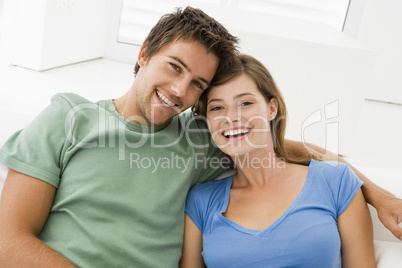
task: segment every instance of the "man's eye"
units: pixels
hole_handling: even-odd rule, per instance
[[[202,91],[203,89],[203,85],[198,81],[194,80],[193,82],[195,86],[201,89]]]
[[[179,73],[181,71],[180,67],[173,63],[170,63],[170,64],[174,70],[178,71]]]

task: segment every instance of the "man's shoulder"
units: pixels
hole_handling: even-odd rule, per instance
[[[47,110],[51,114],[53,113],[58,116],[66,116],[71,119],[76,119],[81,116],[87,117],[90,116],[98,116],[100,107],[104,108],[100,102],[95,103],[89,100],[84,97],[74,93],[60,93],[55,95],[51,99],[51,103]]]
[[[189,126],[191,126],[204,129],[207,128],[208,128],[207,121],[206,117],[197,115],[193,113],[189,108],[188,110],[187,110],[183,112],[179,115],[179,119],[183,122],[184,122]]]
[[[198,144],[197,140],[200,139],[203,143],[203,145],[206,141],[209,145],[210,139],[210,133],[209,131],[207,122],[205,117],[198,116],[194,114],[191,110],[186,110],[177,117],[178,119],[177,121],[182,130],[185,134],[187,138],[191,138],[189,139],[197,144]]]
[[[92,103],[92,102],[85,98],[77,94],[73,93],[58,93],[51,98],[51,102],[54,103],[56,103],[64,105],[68,105],[73,107],[76,105],[88,103]]]

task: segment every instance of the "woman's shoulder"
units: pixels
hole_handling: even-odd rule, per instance
[[[202,222],[206,219],[207,215],[212,215],[214,212],[219,211],[225,202],[227,194],[227,190],[230,190],[231,183],[233,176],[209,182],[196,184],[189,192],[187,196],[186,204],[185,209],[186,213],[191,217],[194,222]]]
[[[342,163],[331,161],[319,161],[311,160],[309,170],[310,175],[314,180],[318,184],[323,184],[329,186],[333,191],[337,192],[345,190],[344,188],[348,188],[353,189],[357,187],[360,187],[362,183],[358,177],[349,166],[347,163]]]
[[[342,176],[343,173],[349,168],[348,164],[334,161],[320,161],[314,160],[312,159],[309,164],[309,169],[315,172],[317,172],[323,175],[338,176]]]
[[[199,201],[213,202],[215,200],[223,198],[225,195],[225,193],[228,188],[230,189],[231,183],[233,179],[233,175],[228,177],[217,180],[212,181],[203,183],[198,183],[190,190],[188,195],[188,199],[195,199]]]
[[[230,175],[232,176],[227,177],[217,180],[207,182],[203,183],[198,183],[192,188],[190,192],[197,192],[201,193],[206,194],[218,191],[224,191],[226,187],[233,180],[233,176],[235,175]]]

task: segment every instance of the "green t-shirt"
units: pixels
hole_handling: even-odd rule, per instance
[[[127,120],[117,113],[111,99],[94,103],[74,94],[60,94],[53,97],[50,105],[24,129],[12,135],[0,151],[0,161],[12,169],[44,181],[57,188],[50,214],[39,238],[79,267],[177,267],[181,252],[182,244],[185,200],[188,190],[197,182],[211,180],[221,173],[228,165],[228,160],[212,143],[205,121],[196,119],[190,111],[173,118],[169,125],[157,129],[139,125]]]

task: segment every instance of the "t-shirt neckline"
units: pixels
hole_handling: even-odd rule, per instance
[[[109,99],[105,101],[106,106],[105,107],[105,108],[122,122],[125,124],[128,129],[135,132],[146,133],[155,133],[160,131],[164,129],[172,123],[170,122],[164,126],[156,127],[151,127],[135,123],[125,118],[125,117],[118,113],[114,104],[113,99]]]
[[[285,211],[280,217],[264,230],[258,230],[246,228],[227,218],[222,214],[227,210],[229,202],[230,195],[230,191],[233,181],[234,177],[236,173],[230,176],[227,181],[225,186],[224,201],[222,207],[218,213],[218,218],[225,223],[236,230],[243,233],[260,236],[266,236],[274,230],[277,226],[281,224],[297,205],[304,194],[307,190],[309,186],[311,180],[312,172],[312,166],[316,162],[312,159],[309,164],[309,166],[305,182],[301,190],[294,201]]]

